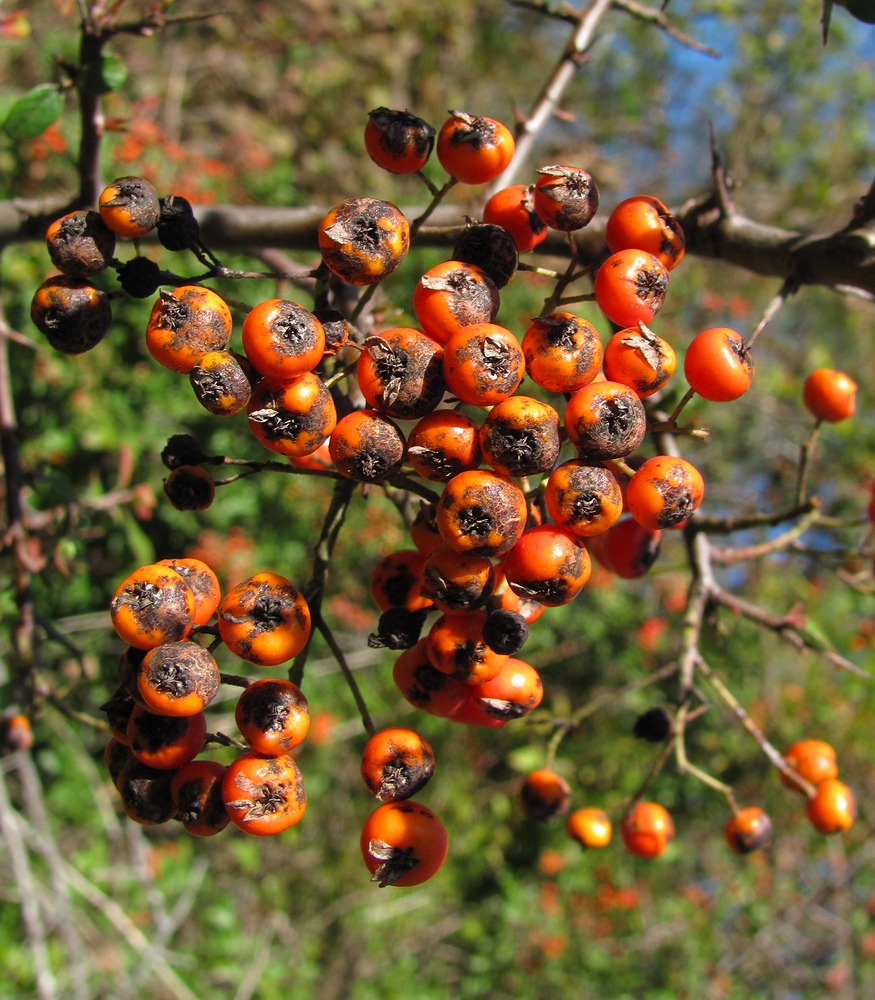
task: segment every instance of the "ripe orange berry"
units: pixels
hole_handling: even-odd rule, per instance
[[[504,327],[490,323],[479,323],[461,328],[450,336],[445,345],[443,360],[445,381],[449,390],[463,402],[478,406],[491,406],[511,396],[518,388],[525,373],[525,360],[521,346],[515,336]]]
[[[461,471],[478,468],[481,461],[478,425],[472,418],[457,410],[437,409],[422,417],[411,430],[407,438],[407,457],[416,473],[429,481],[444,482]]]
[[[534,184],[515,184],[502,189],[492,195],[484,205],[482,219],[484,223],[500,226],[509,232],[515,242],[518,252],[523,253],[531,251],[546,239],[547,227],[534,210],[533,200]]]
[[[786,762],[803,780],[816,787],[825,780],[837,778],[839,771],[835,749],[828,743],[818,739],[808,738],[794,742],[783,755]],[[779,770],[779,779],[785,787],[804,793],[803,787],[789,775]]]
[[[393,669],[393,679],[399,691],[410,704],[427,714],[446,718],[459,709],[467,698],[470,686],[436,669],[429,656],[427,639],[422,638],[413,646],[403,651],[396,660]]]
[[[343,281],[356,286],[364,286],[377,283],[397,268],[407,254],[410,242],[409,224],[401,211],[391,203],[367,197],[350,198],[334,207],[324,218],[319,226],[318,241],[324,262],[328,269]]]
[[[504,555],[515,545],[524,530],[527,514],[525,495],[510,479],[485,470],[470,470],[458,474],[446,483],[437,505],[436,520],[439,533],[446,543],[456,551],[494,557]]]
[[[202,626],[208,623],[217,609],[221,596],[220,584],[214,571],[202,560],[192,557],[161,559],[156,565],[167,566],[180,574],[192,591],[195,599],[195,609],[194,620],[196,625]]]
[[[153,185],[143,178],[134,176],[127,176],[116,179],[101,192],[98,201],[99,213],[105,225],[118,236],[134,239],[144,236],[157,226],[161,210],[159,197]]]
[[[222,785],[226,771],[226,766],[217,761],[196,759],[188,763],[175,772],[170,783],[170,795],[175,808],[176,816],[188,833],[200,837],[215,836],[229,825],[230,819],[222,798]]]
[[[370,594],[378,609],[383,612],[393,608],[405,608],[410,611],[418,611],[432,606],[431,600],[421,594],[421,583],[425,557],[416,549],[400,549],[386,554],[377,563],[371,573],[369,584]]]
[[[296,302],[274,297],[260,303],[249,312],[243,322],[241,333],[243,349],[251,365],[263,376],[280,380],[288,379],[312,370],[322,359],[325,349],[325,334],[322,325],[312,312]]]
[[[31,722],[28,716],[20,712],[13,712],[0,719],[0,754],[31,750],[34,740]]]
[[[379,107],[370,112],[364,134],[365,148],[371,159],[385,170],[398,174],[414,173],[422,169],[430,157],[434,144],[435,129],[425,121],[406,111],[397,111]]]
[[[618,204],[610,214],[606,224],[605,238],[611,253],[627,249],[646,250],[659,258],[668,270],[672,270],[683,258],[685,250],[685,240],[682,228],[664,204],[657,198],[647,195],[637,195],[626,199]]]
[[[603,362],[603,347],[597,330],[587,321],[567,312],[555,312],[535,318],[523,335],[522,344],[527,374],[538,385],[550,391],[565,393],[573,392],[592,382],[598,374]]]
[[[396,327],[381,332],[365,339],[356,369],[357,383],[368,405],[383,414],[398,419],[416,419],[433,411],[444,395],[445,389],[443,378],[442,349],[437,342],[425,333],[414,328]]]
[[[305,598],[289,580],[273,572],[259,572],[231,588],[222,599],[218,609],[218,627],[221,638],[230,651],[242,659],[257,665],[273,666],[291,659],[303,649],[309,639],[311,623],[310,611]]]
[[[818,832],[827,835],[833,834],[849,829],[856,818],[857,807],[855,795],[850,787],[835,778],[827,778],[818,785],[815,794],[807,800],[806,809],[808,819]]]
[[[612,832],[612,824],[606,812],[600,808],[592,807],[584,807],[573,811],[566,820],[566,830],[569,836],[586,849],[597,849],[607,847],[610,843]]]
[[[713,327],[702,331],[694,337],[687,350],[684,360],[684,373],[691,388],[704,399],[720,402],[734,400],[746,392],[750,386],[754,375],[754,365],[742,336],[734,330],[724,327]]]
[[[740,810],[730,818],[725,827],[724,833],[729,846],[738,853],[748,853],[768,847],[772,838],[772,823],[769,817],[760,807],[751,806]]]
[[[593,381],[574,392],[566,404],[564,421],[568,437],[582,460],[595,462],[628,456],[637,450],[643,441],[647,425],[646,413],[639,397],[629,386],[609,381]]]
[[[857,384],[848,376],[842,372],[827,368],[814,370],[806,379],[803,389],[803,400],[806,407],[816,419],[828,422],[839,422],[852,416],[855,411]]]
[[[628,850],[635,855],[646,858],[653,858],[662,854],[675,832],[673,821],[663,806],[654,802],[637,802],[623,818],[621,825],[621,835]]]
[[[662,262],[652,254],[642,250],[631,249],[619,251],[610,255],[599,268],[594,279],[594,292],[597,305],[610,320],[621,327],[634,327],[639,322],[649,324],[663,305],[668,287],[668,272]]]
[[[127,740],[132,753],[143,764],[159,770],[175,770],[192,760],[199,754],[204,744],[206,733],[206,718],[203,712],[184,717],[159,715],[149,711],[141,705],[137,705],[132,709],[127,728]]]
[[[599,201],[598,187],[590,174],[581,168],[556,164],[540,168],[533,195],[533,205],[535,213],[549,228],[564,232],[576,231],[587,226],[597,212]]]
[[[495,569],[488,556],[470,552],[460,552],[442,540],[424,559],[421,572],[420,589],[423,598],[432,602],[434,607],[443,613],[466,612],[480,607],[488,601],[494,592],[496,581]]]
[[[339,420],[329,440],[329,454],[336,469],[341,475],[359,482],[381,483],[402,468],[406,450],[406,441],[399,427],[388,417],[370,408],[351,411]]]
[[[250,751],[240,755],[228,765],[222,784],[223,802],[232,822],[247,833],[257,836],[270,836],[278,834],[296,824],[302,819],[306,809],[307,797],[302,775],[294,759],[288,755],[266,756]]]
[[[220,672],[216,661],[207,649],[188,639],[175,642],[166,642],[148,651],[140,664],[136,677],[136,695],[151,713],[175,717],[185,717],[199,714],[216,697],[220,684]]]
[[[379,731],[369,738],[363,752],[361,764],[362,779],[369,790],[381,803],[408,799],[426,785],[434,772],[435,758],[431,745],[414,730],[401,727],[390,727]]]
[[[476,265],[454,260],[447,260],[436,265],[424,273],[415,287],[412,302],[415,315],[425,331],[439,343],[445,344],[451,335],[462,327],[483,322],[492,322],[499,308],[500,298],[497,286],[484,270]]]
[[[316,373],[308,371],[287,380],[263,378],[253,387],[246,409],[248,426],[254,437],[269,451],[292,458],[298,458],[311,455],[327,442],[337,426],[337,413],[333,399],[323,380]]]
[[[520,799],[523,810],[529,817],[542,821],[547,821],[565,812],[569,806],[571,795],[570,785],[561,775],[549,768],[543,768],[530,772],[525,778],[520,789]]]
[[[189,372],[189,379],[198,402],[207,410],[217,416],[233,416],[245,409],[250,399],[253,379],[257,377],[247,359],[232,350],[209,351],[199,359]]]
[[[669,528],[679,524],[688,518],[701,504],[704,494],[704,482],[700,473],[692,464],[683,459],[672,456],[660,455],[646,460],[636,471],[628,483],[627,492],[627,503],[629,511],[638,523],[649,530]]]
[[[307,700],[300,688],[290,680],[279,678],[263,678],[249,684],[240,694],[235,709],[235,720],[242,736],[256,753],[276,756],[289,753],[303,742],[310,728],[310,714]]]
[[[468,684],[481,684],[497,675],[507,660],[507,654],[499,654],[487,644],[484,637],[484,628],[487,618],[486,613],[481,611],[443,614],[435,620],[426,638],[428,654],[433,665],[440,671]]]
[[[550,473],[545,486],[544,500],[551,518],[558,525],[570,531],[578,538],[585,538],[605,532],[619,519],[623,508],[622,492],[618,482],[611,472],[602,466],[591,465],[580,460],[573,459],[560,464]]]
[[[649,529],[641,525],[631,516],[623,515],[606,532],[589,538],[587,543],[591,553],[599,563],[622,579],[635,579],[646,575],[658,557],[661,543],[661,531]]]
[[[110,611],[113,624],[118,634],[129,645],[146,651],[167,641],[176,641],[187,637],[195,624],[196,604],[193,592],[181,575],[166,565],[149,564],[136,570],[119,584],[111,600]]]
[[[188,374],[204,355],[211,351],[224,350],[227,346],[232,330],[232,316],[226,303],[218,294],[207,288],[197,285],[186,285],[167,290],[162,290],[152,309],[146,330],[146,347],[159,364],[173,371]]]
[[[386,802],[377,807],[366,820],[361,832],[360,843],[363,859],[375,882],[382,886],[411,886],[421,884],[434,876],[444,863],[448,849],[448,837],[445,828],[435,813],[415,801]]]
[[[676,354],[669,343],[656,335],[644,324],[639,324],[637,328],[618,331],[609,340],[605,347],[604,358],[604,372],[606,379],[630,386],[642,399],[652,395],[666,386],[676,370]]]
[[[543,686],[539,673],[528,663],[514,656],[509,656],[496,676],[480,685],[464,685],[467,697],[449,716],[452,721],[473,725],[496,727],[527,715],[539,706],[543,697]]]
[[[502,570],[510,588],[520,596],[534,600],[551,607],[566,604],[575,598],[589,578],[591,570],[590,558],[585,547],[568,529],[548,524],[528,528],[502,561]]]
[[[436,152],[439,162],[450,175],[465,184],[484,184],[498,177],[512,159],[515,147],[513,135],[502,123],[494,119],[450,110],[450,116],[441,127],[437,136]]]
[[[480,428],[479,435],[481,452],[484,460],[498,473],[510,477],[522,477],[544,473],[553,468],[560,450],[560,421],[556,410],[549,404],[530,396],[516,394],[492,407]]]

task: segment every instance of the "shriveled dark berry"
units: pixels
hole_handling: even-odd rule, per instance
[[[368,645],[372,648],[386,648],[394,650],[410,649],[419,640],[423,625],[427,614],[427,610],[410,611],[402,607],[393,607],[382,613],[379,619],[377,631],[368,637]]]
[[[198,247],[200,242],[200,230],[191,205],[188,200],[179,196],[170,195],[161,199],[161,209],[157,227],[158,239],[162,246],[171,251],[181,251]]]
[[[164,465],[172,470],[182,466],[200,464],[206,457],[199,441],[191,434],[177,434],[170,437],[161,453],[161,458]]]
[[[207,471],[199,466],[182,465],[172,470],[170,474],[164,482],[164,490],[172,505],[179,510],[204,510],[212,504],[215,494],[215,482]]]
[[[480,267],[492,280],[498,288],[504,287],[514,275],[519,265],[519,254],[514,239],[507,230],[500,226],[486,223],[468,226],[458,238],[452,252],[452,259]]]
[[[671,716],[663,707],[657,707],[648,710],[637,717],[633,729],[633,734],[636,738],[656,743],[664,742],[671,733],[672,723]]]
[[[499,654],[514,655],[522,649],[528,638],[529,632],[528,625],[523,615],[518,612],[507,609],[496,609],[489,613],[483,628],[483,639],[490,648]]]
[[[151,296],[155,293],[162,282],[162,272],[158,265],[147,257],[134,257],[118,268],[117,273],[119,282],[123,290],[129,295],[136,298],[146,298]]]

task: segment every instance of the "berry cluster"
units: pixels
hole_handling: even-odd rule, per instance
[[[245,415],[250,432],[269,452],[358,484],[392,485],[422,499],[409,524],[411,546],[386,553],[370,574],[370,592],[381,615],[370,645],[395,650],[394,681],[404,698],[425,713],[480,727],[501,727],[534,711],[544,697],[541,677],[520,654],[531,626],[548,608],[569,604],[587,584],[594,560],[622,579],[644,575],[657,557],[662,531],[684,527],[704,499],[704,477],[676,449],[677,415],[692,397],[727,403],[747,391],[755,375],[750,342],[729,327],[713,326],[693,337],[682,362],[688,389],[670,416],[656,409],[679,364],[674,348],[650,328],[685,250],[683,230],[664,204],[650,194],[626,198],[606,218],[606,258],[594,269],[575,265],[574,236],[598,213],[599,188],[586,169],[560,164],[543,166],[532,183],[504,186],[487,199],[481,221],[467,225],[445,260],[421,274],[407,311],[417,324],[364,330],[364,309],[377,286],[402,264],[421,224],[453,185],[497,183],[514,154],[514,136],[497,120],[454,111],[438,131],[408,112],[378,108],[370,114],[363,138],[371,159],[392,173],[420,175],[433,194],[431,207],[411,223],[394,204],[367,197],[347,198],[320,222],[314,308],[281,297],[259,302],[242,317],[240,351],[232,349],[233,308],[200,281],[175,278],[141,255],[123,263],[114,257],[116,238],[137,240],[154,230],[165,249],[191,251],[218,276],[230,276],[202,243],[192,209],[182,198],[162,198],[140,178],[119,178],[102,193],[97,210],[71,212],[48,228],[48,251],[61,276],[47,279],[32,299],[33,321],[58,350],[76,354],[98,344],[111,324],[110,297],[88,280],[107,267],[115,268],[123,292],[143,299],[157,293],[146,328],[146,347],[159,364],[188,377],[198,403],[217,416]],[[106,707],[114,736],[106,755],[129,816],[145,823],[176,817],[194,834],[209,835],[231,822],[253,834],[273,834],[301,820],[307,799],[293,752],[308,733],[308,701],[293,681],[222,675],[211,653],[219,643],[246,662],[269,668],[293,659],[309,643],[310,611],[303,595],[284,577],[260,572],[221,596],[214,573],[200,562],[178,559],[141,567],[120,585],[112,601],[113,624],[126,644],[120,687]],[[367,867],[380,885],[414,885],[436,873],[447,854],[447,833],[436,815],[412,799],[433,773],[434,754],[418,732],[394,727],[371,734],[361,765],[366,786],[381,802],[365,824],[360,843]],[[572,263],[541,311],[519,334],[497,322],[503,290],[551,230],[569,239]],[[180,436],[165,453],[167,496],[180,509],[200,510],[212,504],[216,487],[198,445]],[[786,768],[802,777],[814,826],[827,833],[850,824],[854,800],[832,774],[814,782],[803,759],[788,754]],[[204,711],[224,682],[243,686],[235,711],[242,742],[212,736],[242,750],[228,768],[197,757],[209,740]],[[620,831],[629,850],[646,858],[660,855],[675,831],[670,815],[656,802],[635,801],[623,813]],[[853,411],[853,381],[824,369],[806,382],[804,402],[818,421],[842,420]],[[524,810],[540,820],[566,812],[572,791],[557,773],[546,767],[528,776],[521,791]],[[748,851],[767,843],[772,826],[761,810],[734,807],[726,838],[735,849]],[[566,830],[585,847],[605,847],[612,835],[607,813],[589,806],[571,813]],[[605,340],[590,322],[563,307],[591,298],[616,329]],[[449,178],[439,189],[421,173],[433,150]],[[593,295],[564,296],[569,283],[591,276]],[[644,453],[648,432],[657,443],[657,455]],[[353,289],[359,293],[354,311],[343,306]],[[669,725],[647,739],[668,740]]]
[[[176,818],[194,836],[212,836],[231,823],[253,835],[273,835],[300,821],[307,805],[303,777],[291,753],[306,738],[310,723],[308,703],[299,687],[286,678],[255,679],[221,673],[213,654],[220,643],[245,662],[267,668],[285,662],[302,650],[310,637],[310,612],[305,598],[289,580],[269,572],[257,573],[221,594],[219,583],[211,568],[198,559],[180,557],[141,567],[120,583],[111,601],[111,618],[118,635],[129,645],[121,658],[119,686],[104,707],[112,733],[104,758],[121,796],[125,812],[137,822],[153,824]],[[234,711],[242,742],[207,733],[206,710],[224,682],[242,687]],[[199,756],[209,741],[234,745],[241,751],[228,766]]]

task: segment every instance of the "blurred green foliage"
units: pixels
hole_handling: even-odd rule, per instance
[[[106,733],[88,723],[115,687],[119,646],[105,612],[111,591],[136,564],[192,551],[213,562],[226,584],[263,567],[306,581],[331,484],[304,476],[258,475],[223,486],[213,507],[197,515],[175,511],[163,500],[161,450],[171,433],[192,432],[210,455],[263,458],[242,417],[219,421],[198,408],[186,382],[153,364],[142,339],[150,303],[118,299],[111,335],[80,359],[54,355],[29,323],[29,298],[50,268],[42,245],[6,247],[0,263],[5,320],[22,336],[7,343],[28,514],[33,520],[31,589],[41,643],[28,663],[17,660],[13,551],[0,552],[0,708],[14,707],[37,677],[36,746],[31,758],[4,757],[0,855],[0,997],[156,998],[189,997],[386,1000],[503,997],[709,998],[867,996],[874,990],[872,685],[721,610],[702,641],[709,662],[779,748],[806,734],[836,743],[843,775],[857,790],[862,815],[846,838],[826,841],[806,826],[801,800],[782,789],[761,750],[717,699],[687,734],[691,761],[735,787],[740,803],[762,805],[775,819],[775,845],[767,854],[738,858],[722,842],[727,803],[709,788],[667,766],[652,791],[674,814],[679,836],[658,862],[633,859],[619,846],[585,854],[564,835],[561,820],[543,826],[523,817],[515,797],[523,773],[543,764],[554,721],[592,703],[593,710],[560,745],[555,765],[573,785],[573,805],[612,805],[635,793],[659,749],[631,737],[637,713],[675,698],[676,679],[615,694],[648,678],[678,655],[686,577],[682,536],[667,531],[658,565],[644,581],[624,583],[599,572],[574,605],[548,611],[533,630],[525,656],[542,672],[547,696],[539,713],[501,730],[471,730],[416,714],[396,693],[390,653],[366,648],[376,617],[367,592],[367,571],[387,549],[408,545],[398,510],[378,489],[357,495],[332,561],[325,609],[378,723],[418,726],[436,748],[439,770],[422,796],[450,829],[451,855],[439,877],[416,890],[380,890],[366,882],[357,832],[371,807],[357,773],[365,734],[346,683],[326,649],[317,644],[305,674],[315,731],[299,756],[309,792],[308,816],[294,831],[265,842],[232,830],[209,842],[125,821],[101,764]],[[362,193],[413,205],[425,197],[416,180],[381,174],[363,153],[362,125],[373,106],[405,107],[438,125],[450,107],[510,119],[528,110],[563,44],[568,26],[523,4],[444,2],[237,2],[214,16],[112,41],[128,77],[106,96],[105,178],[135,172],[192,201],[304,206]],[[677,29],[720,49],[719,59],[615,12],[537,150],[538,162],[581,162],[599,179],[604,210],[643,189],[677,202],[708,189],[708,124],[713,123],[745,213],[762,221],[817,230],[841,225],[871,181],[874,31],[835,10],[827,48],[820,43],[819,1],[669,5]],[[781,309],[756,346],[757,377],[750,393],[726,407],[695,401],[684,415],[711,432],[688,450],[707,478],[707,513],[790,507],[800,446],[810,431],[799,388],[810,368],[830,364],[860,380],[859,419],[822,431],[811,480],[837,530],[805,540],[807,549],[720,568],[720,581],[780,616],[799,603],[842,653],[867,670],[875,658],[871,597],[849,583],[872,568],[861,552],[875,447],[871,304],[807,288]],[[752,330],[778,287],[720,263],[688,259],[675,276],[657,331],[682,349],[697,329],[721,323]],[[0,37],[0,119],[30,87],[63,81],[76,59],[76,4],[35,0],[25,12],[31,35]],[[69,197],[75,192],[78,124],[70,98],[59,121],[35,140],[0,137],[0,197]],[[520,274],[503,294],[499,321],[520,331],[550,290],[547,280]],[[439,252],[413,253],[394,280],[385,315],[409,318],[412,284]],[[265,281],[216,284],[233,303],[236,323],[262,297],[297,289]],[[42,906],[46,947],[42,970],[24,903],[28,894]],[[180,273],[199,268],[147,243],[143,252]],[[211,710],[215,729],[234,733],[231,696]],[[477,191],[451,195],[460,215],[477,213]],[[119,6],[130,20],[156,6],[132,1]],[[171,16],[197,12],[196,4],[160,3]],[[587,305],[579,310],[607,334],[603,318]],[[757,544],[765,535],[753,531],[731,543]]]

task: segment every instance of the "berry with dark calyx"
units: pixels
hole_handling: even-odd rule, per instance
[[[171,769],[157,769],[143,763],[131,756],[130,760],[121,769],[116,781],[124,810],[128,817],[138,823],[145,825],[161,824],[168,821],[175,815],[176,807],[171,798],[170,787],[175,771]]]
[[[318,242],[325,265],[334,275],[351,285],[362,286],[375,284],[398,267],[406,255],[410,244],[410,229],[406,218],[396,206],[388,202],[368,197],[348,198],[329,211],[320,224],[318,234]]]
[[[207,457],[203,451],[200,442],[192,434],[174,434],[168,439],[167,443],[161,453],[161,460],[166,467],[172,470],[182,466],[197,465],[204,461]]]
[[[78,278],[87,278],[104,270],[111,262],[115,249],[116,235],[106,226],[97,211],[81,209],[69,213],[56,220],[48,227],[46,238],[48,252],[53,265],[66,275]]]
[[[171,195],[161,199],[159,219],[157,225],[158,240],[164,248],[173,252],[197,248],[200,242],[200,230],[191,205],[187,199],[179,196]]]
[[[347,343],[349,336],[349,321],[337,310],[329,307],[312,309],[312,314],[321,323],[325,336],[325,346],[324,355],[333,357]]]
[[[368,636],[368,645],[372,648],[386,648],[394,650],[401,650],[410,648],[416,644],[420,637],[427,613],[427,609],[411,611],[404,607],[392,607],[382,613],[379,618],[377,631]]]
[[[504,287],[515,274],[519,265],[519,252],[512,236],[505,228],[493,224],[481,223],[468,226],[458,238],[453,248],[451,256],[453,260],[478,266],[489,276],[498,288]]]
[[[489,612],[483,628],[483,638],[487,645],[496,652],[501,654],[514,655],[522,649],[528,639],[529,629],[524,616],[518,612],[506,609],[500,608]]]
[[[741,809],[730,818],[724,829],[725,838],[731,849],[738,853],[745,854],[768,847],[772,838],[772,822],[768,815],[759,807],[753,806]]]
[[[196,465],[181,465],[171,471],[170,475],[164,480],[164,490],[172,505],[179,510],[205,510],[211,505],[215,496],[215,483],[211,475],[204,469]]]
[[[637,717],[633,729],[633,734],[636,738],[656,743],[664,742],[671,733],[672,723],[671,716],[663,707],[657,707],[648,710]]]
[[[540,169],[533,196],[533,205],[536,215],[550,228],[565,232],[576,231],[587,226],[596,213],[599,203],[599,193],[597,185],[589,173],[581,168],[558,165],[551,165]]]
[[[136,298],[146,298],[152,296],[162,283],[162,272],[158,264],[146,257],[135,257],[128,261],[117,269],[118,280],[123,290],[129,295]]]
[[[55,276],[42,283],[33,296],[30,313],[32,321],[53,348],[63,354],[74,355],[85,353],[99,344],[106,334],[112,322],[112,313],[109,297],[100,289],[86,281],[63,276]]]
[[[434,144],[435,129],[422,119],[406,111],[391,110],[381,106],[369,112],[365,133],[365,144],[368,154],[375,163],[392,173],[405,174],[414,173],[422,169],[430,157]]]
[[[231,350],[207,352],[189,372],[189,380],[197,400],[206,410],[218,416],[231,416],[243,411],[250,401],[255,373],[245,356]]]
[[[154,186],[143,178],[134,176],[128,176],[117,179],[104,189],[99,198],[99,212],[104,222],[117,236],[134,239],[144,236],[155,228],[160,217],[160,201]]]

